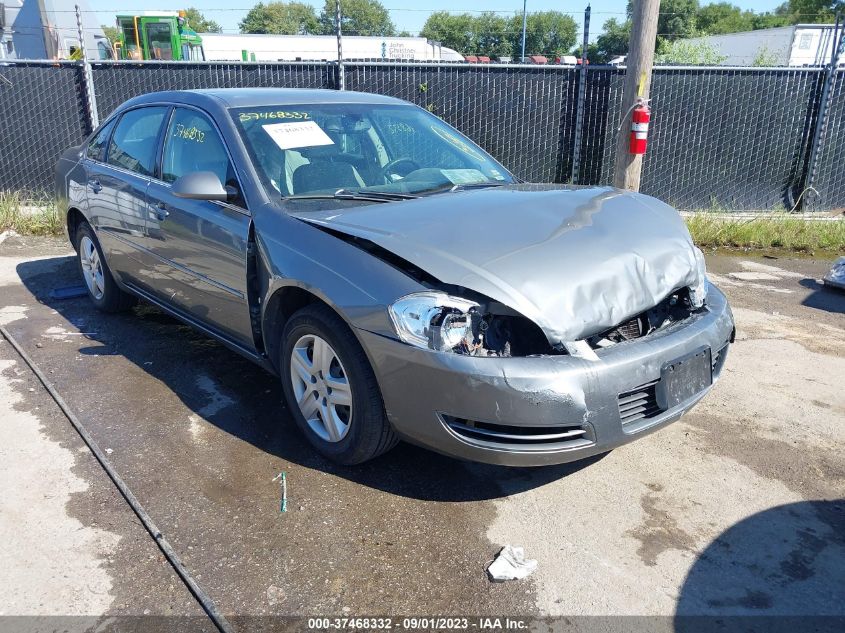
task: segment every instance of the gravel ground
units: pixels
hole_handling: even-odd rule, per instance
[[[659,616],[668,627],[678,615],[845,615],[845,392],[845,295],[819,285],[829,261],[714,255],[708,258],[712,279],[730,296],[739,333],[714,392],[680,422],[598,459],[567,466],[526,470],[462,463],[405,444],[361,468],[335,467],[310,451],[280,404],[281,391],[273,377],[148,305],[119,316],[98,315],[86,299],[51,300],[50,289],[79,282],[67,246],[58,240],[9,237],[0,246],[0,319],[68,401],[194,575],[224,613],[236,615],[441,614]],[[0,487],[6,491],[0,501],[0,585],[14,589],[0,594],[0,614],[85,614],[94,617],[134,614],[199,616],[202,612],[51,399],[6,342],[0,345]],[[484,574],[485,565],[505,542],[523,546],[540,567],[525,581],[492,585]],[[276,473],[287,472],[290,512],[281,515]]]

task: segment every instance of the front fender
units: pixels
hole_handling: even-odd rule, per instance
[[[266,312],[273,296],[281,290],[291,287],[300,288],[312,294],[330,306],[353,328],[363,329],[395,339],[395,334],[386,307],[401,296],[424,289],[421,285],[401,271],[361,249],[300,220],[296,219],[269,205],[255,215],[255,233],[261,271],[262,327],[265,332],[269,316]]]

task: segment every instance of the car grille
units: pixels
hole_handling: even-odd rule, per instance
[[[712,371],[714,381],[719,375],[724,365],[726,359],[728,348],[728,343],[712,355]]]
[[[639,386],[618,396],[619,413],[623,426],[637,421],[643,419],[647,419],[655,416],[662,412],[657,402],[656,391],[656,386],[659,381],[655,380]]]
[[[617,327],[615,330],[624,340],[630,340],[638,338],[644,335],[647,330],[642,317],[637,317],[630,320]]]
[[[512,445],[554,447],[584,446],[594,443],[594,438],[591,430],[588,426],[574,425],[548,426],[523,426],[505,425],[481,422],[446,415],[442,415],[443,422],[458,436],[478,443],[502,445]]]

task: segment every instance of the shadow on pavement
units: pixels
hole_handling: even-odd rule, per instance
[[[678,633],[720,631],[763,631],[770,633],[801,631],[845,631],[845,499],[833,501],[808,501],[774,507],[746,518],[719,535],[696,559],[682,587],[676,611],[675,629]]]
[[[213,340],[144,302],[126,314],[103,314],[98,312],[86,297],[63,300],[51,298],[50,291],[58,286],[79,285],[74,258],[68,257],[31,261],[19,264],[17,271],[26,288],[43,304],[55,310],[87,335],[92,344],[81,348],[78,353],[93,356],[122,355],[179,397],[189,409],[226,432],[286,461],[330,473],[357,483],[400,496],[423,500],[459,502],[492,499],[534,488],[566,476],[600,460],[599,456],[572,464],[525,469],[466,463],[403,443],[378,459],[356,467],[339,466],[318,455],[302,436],[282,403],[282,392],[277,378]],[[209,408],[209,399],[220,401],[220,393],[223,397],[224,406]],[[120,394],[116,384],[113,393]]]
[[[806,278],[799,281],[800,286],[814,291],[800,303],[808,307],[834,313],[845,313],[845,291],[834,288],[821,284],[816,280],[812,278]]]

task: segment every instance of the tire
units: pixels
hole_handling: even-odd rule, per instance
[[[387,418],[377,380],[365,353],[349,328],[337,314],[324,304],[311,304],[293,314],[285,325],[280,346],[279,365],[286,404],[298,426],[318,452],[331,460],[344,465],[359,464],[374,458],[395,446],[398,440]],[[335,424],[326,424],[324,419],[335,420]],[[329,378],[322,372],[327,365]],[[332,358],[327,362],[314,357]],[[348,400],[346,387],[351,405],[342,404]]]
[[[101,248],[92,228],[87,223],[83,222],[78,227],[75,238],[75,243],[77,254],[77,263],[80,276],[85,283],[89,297],[97,309],[111,313],[123,311],[132,307],[138,302],[135,297],[121,290],[117,285],[109,269]]]

